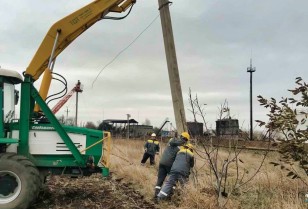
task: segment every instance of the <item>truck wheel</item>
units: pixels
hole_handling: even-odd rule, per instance
[[[6,153],[0,155],[0,209],[24,209],[28,208],[31,203],[35,200],[38,195],[41,186],[41,182],[38,170],[30,160],[23,156],[18,155],[14,153]]]

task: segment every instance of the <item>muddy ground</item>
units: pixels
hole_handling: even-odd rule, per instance
[[[93,175],[89,177],[75,178],[56,176],[50,177],[46,183],[36,202],[32,205],[31,209],[66,209],[70,208],[77,209],[133,209],[137,208],[148,209],[153,209],[157,208],[153,202],[145,199],[143,195],[139,193],[137,189],[135,189],[131,183],[126,182],[122,179],[116,177],[112,175],[108,178],[102,178],[101,175]]]

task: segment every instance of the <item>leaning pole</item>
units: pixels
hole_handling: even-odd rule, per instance
[[[180,78],[178,68],[175,46],[172,27],[169,5],[172,3],[167,0],[158,0],[162,28],[164,41],[165,51],[167,62],[169,78],[171,90],[175,119],[178,134],[184,132],[182,131],[187,131],[187,128],[185,112],[182,93],[181,86]]]

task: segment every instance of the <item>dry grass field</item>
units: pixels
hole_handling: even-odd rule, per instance
[[[308,203],[304,202],[303,194],[308,191],[308,187],[299,179],[292,179],[286,176],[286,172],[281,170],[278,165],[275,167],[269,162],[278,160],[279,155],[275,152],[270,152],[267,156],[262,167],[256,175],[254,175],[258,169],[263,157],[263,152],[257,151],[242,151],[239,156],[242,162],[238,166],[237,170],[234,163],[229,167],[227,189],[228,197],[219,199],[221,208],[235,208],[252,209],[256,208],[265,209],[271,208],[288,209],[301,209],[308,208]],[[143,154],[143,140],[134,140],[114,139],[112,147],[111,163],[112,161],[111,170],[112,174],[128,182],[133,183],[135,189],[141,193],[150,202],[153,196],[154,188],[156,182],[157,168],[159,160],[159,156],[155,157],[157,163],[155,167],[150,167],[148,161],[146,166],[139,165]],[[215,190],[215,182],[213,175],[210,171],[208,162],[202,158],[202,147],[196,147],[200,155],[196,155],[196,164],[193,176],[192,174],[189,183],[184,189],[178,188],[175,193],[170,202],[160,203],[157,208],[188,208],[192,209],[203,208],[218,208],[218,200]],[[237,175],[244,182],[250,179],[247,183],[236,189],[230,192]],[[228,151],[220,149],[218,157],[219,165],[228,157]],[[165,143],[161,143],[162,151]]]

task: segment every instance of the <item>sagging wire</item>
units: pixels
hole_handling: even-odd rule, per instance
[[[58,76],[63,79],[61,80],[57,78],[53,78],[51,79],[56,80],[60,82],[64,85],[64,88],[60,91],[47,97],[45,101],[46,101],[47,105],[52,101],[57,100],[55,99],[59,99],[66,95],[67,91],[67,80],[64,78],[65,77],[57,73],[52,72],[53,76],[54,75]],[[59,95],[61,96],[58,96]],[[53,98],[54,97],[56,98]]]
[[[153,24],[160,15],[159,13],[150,23],[144,30],[139,33],[135,39],[131,42],[123,49],[110,61],[101,69],[97,75],[92,83],[92,89],[94,85],[94,84],[104,69],[105,69],[111,64],[125,51],[138,40],[141,35]]]
[[[110,154],[114,156],[115,156],[129,163],[130,164],[125,166],[132,166],[132,165],[136,166],[137,165],[133,162],[124,157],[117,155],[113,153]],[[116,144],[113,144],[113,148],[117,149],[121,154],[127,157],[127,155],[121,150],[116,146],[114,145]]]

